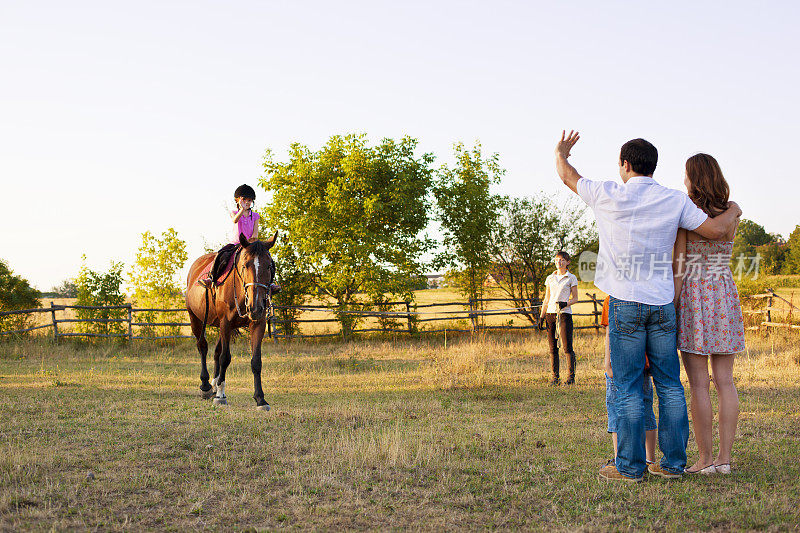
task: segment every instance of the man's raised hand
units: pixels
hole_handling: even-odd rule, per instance
[[[570,152],[573,146],[576,144],[580,137],[578,132],[571,130],[569,135],[567,136],[565,130],[562,130],[562,136],[556,147],[555,151],[556,155],[559,155],[566,159],[570,156]]]

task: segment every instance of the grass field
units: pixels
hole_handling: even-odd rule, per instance
[[[272,412],[255,411],[246,344],[238,339],[228,377],[229,407],[219,407],[198,398],[198,360],[193,344],[55,344],[46,340],[0,343],[0,530],[285,529],[522,529],[797,530],[800,524],[800,335],[748,336],[748,349],[734,367],[741,400],[741,419],[734,449],[735,475],[666,482],[654,479],[636,486],[598,482],[597,471],[613,453],[606,430],[601,338],[588,331],[577,336],[578,384],[572,387],[550,387],[544,336],[530,333],[448,336],[446,349],[442,335],[389,341],[265,343],[264,386]],[[697,450],[690,440],[690,460]]]

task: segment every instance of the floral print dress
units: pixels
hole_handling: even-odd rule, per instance
[[[704,355],[737,353],[745,350],[743,317],[737,288],[734,281],[730,266],[733,245],[732,241],[696,241],[688,240],[687,244],[686,261],[684,267],[685,276],[679,300],[678,313],[678,348],[683,351]]]

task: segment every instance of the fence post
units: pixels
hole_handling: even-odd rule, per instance
[[[774,293],[771,289],[767,289],[770,294],[767,301],[767,313],[766,311],[767,322],[771,322],[771,308],[773,304],[773,297]]]
[[[469,314],[471,322],[472,329],[473,333],[476,329],[476,316],[474,313],[475,306],[474,305],[474,300],[471,296],[469,299],[469,307],[470,311]]]
[[[54,340],[58,342],[58,329],[56,317],[56,313],[55,315],[56,309],[53,301],[50,302],[51,313],[53,324]]]
[[[600,324],[599,326],[598,316],[596,292],[591,294],[594,310],[594,320],[596,332],[599,334],[600,330]]]
[[[405,301],[406,310],[407,314],[408,328],[409,334],[413,334],[413,329],[411,313],[410,307],[410,303],[409,301]]]
[[[128,317],[128,333],[129,341],[132,341],[133,337],[132,328],[132,305],[128,303],[127,307]]]

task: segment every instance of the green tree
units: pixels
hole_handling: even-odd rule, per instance
[[[32,287],[26,279],[14,274],[5,261],[0,258],[0,311],[6,311],[37,308],[41,307],[39,291]],[[32,326],[33,317],[27,314],[20,314],[0,317],[0,331],[11,331],[25,329]]]
[[[779,274],[786,269],[785,263],[789,248],[787,244],[782,242],[771,242],[754,248],[756,253],[760,258],[759,273],[763,275],[775,275]]]
[[[83,263],[76,281],[77,289],[77,297],[76,306],[119,306],[124,304],[125,296],[122,292],[121,287],[123,279],[122,274],[124,264],[117,262],[112,262],[107,272],[100,272],[89,269],[85,264],[85,256],[83,256]],[[76,313],[77,319],[85,319],[98,320],[98,322],[79,322],[77,328],[79,332],[107,335],[124,333],[124,328],[120,320],[126,317],[127,313],[126,309],[85,309],[77,308]]]
[[[736,235],[734,239],[734,252],[738,250],[745,251],[753,251],[754,247],[766,244],[773,241],[773,236],[766,232],[765,228],[759,224],[748,219],[742,219],[737,229]]]
[[[56,294],[62,298],[77,298],[77,287],[74,279],[68,278],[63,281],[60,285],[53,287],[51,291]]]
[[[579,254],[596,243],[597,237],[593,222],[585,217],[585,207],[571,199],[566,201],[541,193],[535,197],[512,199],[507,205],[499,222],[493,229],[490,249],[494,267],[494,276],[502,291],[514,300],[516,307],[530,306],[532,301],[540,301],[540,293],[543,289],[545,279],[554,269],[553,262],[554,254],[560,250],[567,251],[573,258],[570,267],[577,265]],[[534,310],[521,312],[532,324],[538,321],[538,313]]]
[[[790,235],[786,245],[786,249],[785,261],[782,271],[787,274],[800,274],[800,225],[797,225]]]
[[[142,233],[142,240],[136,255],[136,260],[129,273],[133,291],[133,300],[136,306],[148,308],[170,308],[181,307],[184,284],[178,275],[187,260],[186,243],[180,239],[176,230],[170,227],[158,238],[149,231]],[[149,311],[137,314],[137,322],[175,322],[175,314]],[[141,329],[141,335],[179,335],[179,326],[155,327],[149,326]]]
[[[437,256],[437,267],[448,266],[458,269],[462,274],[454,277],[458,287],[465,296],[478,300],[483,296],[485,279],[491,270],[492,262],[490,251],[491,233],[497,222],[506,199],[489,191],[492,184],[497,184],[505,171],[499,166],[499,154],[493,154],[487,158],[482,155],[480,143],[469,149],[462,143],[456,143],[454,147],[455,164],[451,167],[444,165],[438,171],[436,184],[434,188],[443,235],[444,251]]]
[[[739,261],[739,257],[743,255],[746,258],[743,266],[749,268],[753,257],[755,257],[757,252],[756,248],[769,243],[773,240],[772,236],[766,232],[765,228],[753,221],[746,219],[742,219],[738,227],[734,240],[732,258],[732,262],[735,266]]]
[[[268,149],[264,162],[265,175],[260,181],[261,186],[273,196],[263,210],[265,225],[282,231],[278,246],[290,245],[296,255],[296,269],[305,273],[316,291],[335,300],[344,334],[348,337],[356,323],[354,316],[345,313],[352,308],[357,292],[374,297],[385,294],[411,298],[412,276],[422,271],[421,255],[431,247],[431,240],[421,235],[428,222],[432,154],[416,155],[417,141],[407,136],[400,140],[384,139],[376,146],[368,146],[366,135],[332,136],[321,149],[315,152],[298,143],[292,144],[286,162],[276,161]]]
[[[744,268],[749,271],[757,266],[753,262],[755,257],[759,256],[758,270],[759,274],[778,274],[785,270],[783,262],[787,259],[788,249],[780,235],[767,232],[763,226],[747,219],[742,219],[738,227],[734,240],[732,259],[732,268]],[[743,260],[739,259],[743,256]]]
[[[289,335],[299,333],[298,318],[301,312],[296,307],[303,305],[307,297],[314,289],[310,276],[301,268],[299,258],[291,243],[280,244],[283,240],[279,237],[277,246],[271,250],[276,266],[276,279],[282,291],[272,297],[279,330],[282,334]]]

